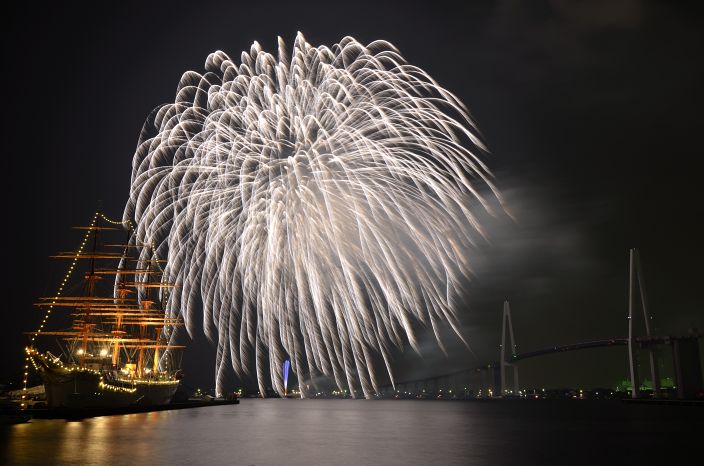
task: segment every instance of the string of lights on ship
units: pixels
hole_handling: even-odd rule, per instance
[[[44,315],[38,328],[32,335],[30,341],[30,346],[26,348],[26,352],[23,377],[23,390],[21,408],[26,406],[24,402],[28,388],[29,365],[31,363],[35,370],[39,370],[33,356],[40,354],[33,347],[36,337],[41,333],[51,314],[53,307],[57,300],[62,294],[67,283],[70,279],[78,260],[82,253],[89,239],[92,230],[88,228],[81,242],[76,254],[59,286],[54,299]],[[113,220],[105,216],[102,212],[96,211],[89,226],[94,227],[99,218],[112,225],[127,225],[128,229],[132,229],[132,225],[130,220],[122,221]],[[136,387],[125,387],[113,385],[104,382],[102,375],[98,386],[102,389],[118,392],[133,393],[137,390]],[[47,352],[47,356],[51,357],[54,362],[63,369],[72,372],[85,372],[100,375],[100,372],[89,368],[67,367],[57,358]],[[150,380],[149,383],[157,385],[174,383],[171,381],[166,381]]]

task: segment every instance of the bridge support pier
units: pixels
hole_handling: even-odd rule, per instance
[[[490,371],[491,387],[491,397],[497,396],[501,396],[501,387],[500,366],[497,371],[497,366],[492,365],[489,370]]]
[[[507,392],[506,373],[506,369],[510,367],[513,369],[513,395],[519,395],[518,368],[514,363],[510,363],[506,361],[506,331],[508,326],[511,349],[511,358],[516,357],[516,348],[510,310],[510,306],[508,301],[504,301],[503,308],[503,313],[502,336],[500,354],[500,396],[504,396]]]
[[[634,336],[634,312],[636,304],[635,288],[638,287],[639,291],[646,335],[647,340],[651,337],[650,321],[651,317],[648,311],[647,304],[644,280],[641,268],[639,255],[637,249],[633,248],[629,250],[629,290],[628,313],[628,348],[629,364],[631,384],[631,397],[635,399],[639,397],[639,390],[640,382],[638,374],[638,356],[636,344],[636,340]],[[653,395],[656,399],[660,397],[660,381],[654,344],[648,347],[650,368],[653,390]]]

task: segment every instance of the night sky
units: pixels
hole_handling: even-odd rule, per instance
[[[701,179],[704,33],[701,11],[669,2],[611,1],[553,1],[469,1],[464,9],[440,5],[363,3],[241,2],[129,5],[101,9],[56,3],[51,8],[22,3],[3,14],[4,81],[5,279],[0,382],[18,381],[26,332],[36,329],[40,318],[32,303],[55,290],[65,264],[51,263],[48,255],[75,248],[80,239],[70,227],[88,222],[99,202],[108,216],[121,217],[129,189],[132,157],[143,121],[154,107],[173,100],[180,75],[187,70],[202,71],[207,54],[220,48],[235,59],[257,39],[267,51],[275,51],[277,34],[290,45],[299,29],[313,45],[332,45],[348,34],[365,43],[384,38],[397,46],[408,61],[422,68],[468,105],[491,153],[485,157],[515,219],[497,218],[489,223],[489,241],[473,251],[475,276],[458,311],[476,358],[449,336],[450,358],[442,356],[430,338],[423,338],[424,357],[397,355],[398,380],[434,374],[497,359],[502,300],[510,299],[519,351],[591,339],[626,336],[627,328],[627,249],[639,247],[657,334],[684,334],[692,327],[704,330]],[[610,386],[627,376],[625,349],[593,350],[543,358],[521,365],[521,382],[530,386]],[[185,365],[188,386],[212,386],[214,350],[202,337],[188,343]]]

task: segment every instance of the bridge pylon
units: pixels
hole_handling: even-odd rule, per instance
[[[638,372],[636,338],[634,335],[634,313],[636,305],[636,287],[638,288],[646,335],[649,340],[651,336],[650,321],[652,318],[648,311],[644,280],[640,262],[640,257],[637,249],[633,248],[629,250],[629,289],[628,312],[628,349],[631,389],[631,398],[638,398],[639,392],[639,381]],[[651,376],[653,383],[653,394],[655,398],[660,398],[660,385],[659,374],[654,346],[649,346],[648,348]]]
[[[502,335],[500,353],[500,396],[504,396],[507,392],[506,369],[513,368],[513,391],[515,395],[519,395],[519,390],[518,367],[513,363],[506,361],[506,335],[508,331],[510,342],[510,358],[516,357],[516,347],[510,311],[510,306],[508,301],[504,301],[503,306],[503,312]]]

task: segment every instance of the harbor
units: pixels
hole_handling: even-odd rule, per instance
[[[64,465],[235,466],[567,466],[704,464],[704,300],[701,291],[704,228],[699,161],[704,82],[702,6],[678,2],[549,0],[542,2],[264,2],[16,3],[6,12],[5,199],[5,278],[0,366],[0,466]]]

